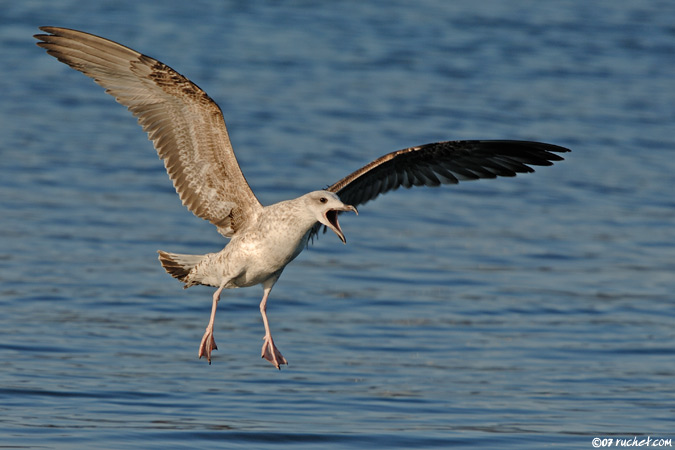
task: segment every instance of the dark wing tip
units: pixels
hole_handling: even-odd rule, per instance
[[[57,36],[64,36],[68,32],[73,32],[77,33],[88,34],[89,33],[79,32],[79,31],[67,28],[52,26],[41,26],[37,28],[44,32],[50,34],[45,34],[39,33],[32,36],[40,41],[48,41],[50,37]],[[46,42],[37,42],[36,45],[40,46]]]

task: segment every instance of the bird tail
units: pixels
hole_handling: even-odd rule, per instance
[[[179,280],[188,284],[184,287],[187,287],[192,284],[187,278],[193,268],[203,259],[205,255],[191,255],[170,253],[159,250],[158,252],[159,256],[158,258],[163,267],[170,275]]]

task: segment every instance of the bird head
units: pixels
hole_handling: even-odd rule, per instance
[[[358,214],[357,209],[353,206],[344,204],[336,194],[328,191],[314,191],[305,196],[309,208],[314,214],[317,221],[334,231],[344,244],[346,240],[338,222],[338,214],[341,212],[352,211]]]

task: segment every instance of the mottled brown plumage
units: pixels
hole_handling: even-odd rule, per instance
[[[247,183],[236,160],[222,114],[217,104],[195,84],[163,63],[109,40],[78,31],[53,27],[41,27],[48,35],[37,35],[38,45],[60,61],[92,78],[120,103],[130,110],[153,142],[158,154],[164,161],[166,169],[183,204],[196,215],[214,224],[223,236],[230,237],[244,224],[259,214],[262,207]]]

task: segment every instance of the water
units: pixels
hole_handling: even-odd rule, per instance
[[[0,445],[4,448],[124,449],[237,448],[590,448],[593,437],[675,438],[674,226],[675,6],[668,1],[344,2],[320,6],[304,2],[185,2],[69,2],[4,2],[0,37],[3,59],[0,111],[0,215]],[[287,269],[271,295],[269,313],[277,344],[291,364],[280,372],[258,357],[262,338],[258,288],[226,292],[214,331],[219,347],[210,366],[195,355],[210,309],[211,288],[183,289],[160,268],[154,251],[211,252],[225,244],[209,224],[193,217],[180,204],[153,149],[128,113],[86,78],[43,54],[31,37],[40,25],[68,26],[100,34],[154,56],[190,77],[221,104],[244,173],[263,203],[279,201],[331,183],[383,153],[416,144],[448,139],[503,138],[541,140],[573,148],[564,162],[515,179],[476,182],[438,189],[421,189],[388,194],[341,221],[349,246],[326,234]]]

